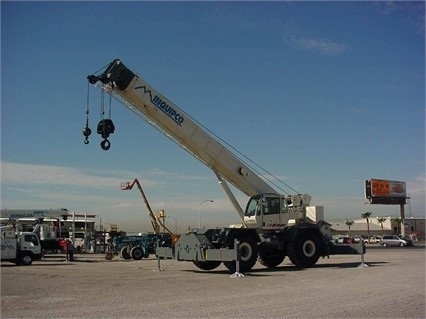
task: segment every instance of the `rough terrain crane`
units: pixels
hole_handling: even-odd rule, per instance
[[[157,255],[191,261],[200,269],[209,270],[217,268],[222,262],[230,271],[235,272],[239,266],[239,271],[246,272],[251,270],[257,260],[266,267],[273,268],[280,264],[287,256],[296,267],[310,267],[316,264],[319,258],[335,254],[362,254],[366,251],[364,245],[334,245],[331,239],[330,225],[322,220],[323,211],[321,206],[310,206],[311,195],[305,194],[281,194],[269,183],[274,184],[258,175],[253,169],[214,138],[211,133],[163,95],[124,65],[119,59],[112,61],[98,76],[94,74],[87,76],[89,83],[98,85],[101,89],[117,99],[126,106],[166,135],[212,170],[241,218],[243,227],[239,228],[224,227],[213,229],[194,229],[181,236],[172,247],[157,247]],[[115,128],[111,119],[101,119],[96,130],[104,139],[101,143],[102,150],[110,149],[109,135],[113,133]],[[250,198],[244,211],[240,206],[226,182],[230,183]],[[91,131],[86,121],[86,126],[83,130],[86,145]]]

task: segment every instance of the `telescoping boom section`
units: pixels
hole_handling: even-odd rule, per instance
[[[126,101],[161,128],[201,161],[224,178],[231,183],[248,196],[250,196],[261,193],[277,193],[274,189],[258,176],[248,167],[243,165],[239,159],[213,138],[199,125],[189,116],[177,106],[122,64],[120,60],[114,60],[100,76],[89,76],[89,80],[93,83],[100,81],[105,84],[110,85],[113,91],[117,93]]]
[[[172,102],[125,66],[120,60],[116,59],[100,74],[87,76],[90,84],[101,82],[101,89],[119,98],[122,103],[162,131],[213,171],[242,219],[244,227],[225,227],[213,229],[193,229],[180,236],[177,241],[169,246],[157,246],[157,257],[173,257],[178,260],[190,260],[200,269],[211,270],[223,263],[230,271],[249,271],[257,261],[269,268],[273,268],[280,264],[287,256],[296,267],[310,267],[316,264],[319,258],[335,254],[362,254],[366,251],[362,242],[358,245],[335,245],[331,240],[330,225],[322,220],[323,210],[322,206],[309,206],[311,198],[308,194],[281,195],[250,167],[211,135],[208,131]],[[98,123],[98,132],[105,140],[100,144],[104,150],[109,149],[108,135],[114,131],[112,120],[108,119]],[[229,182],[250,198],[244,212],[225,182]],[[87,125],[82,134],[86,137],[85,144],[91,132]]]
[[[99,75],[88,75],[88,81],[93,84],[100,82],[104,84],[103,89],[108,92],[117,94],[122,98],[121,102],[156,126],[161,128],[165,133],[209,168],[213,170],[224,190],[240,217],[244,226],[253,228],[260,227],[273,229],[281,228],[286,224],[288,219],[300,219],[301,212],[310,202],[310,196],[306,194],[302,195],[298,194],[291,196],[282,196],[269,184],[234,154],[214,138],[199,124],[172,102],[125,66],[121,61],[116,59]],[[229,182],[242,192],[248,196],[256,196],[260,194],[267,194],[278,197],[278,203],[279,211],[274,210],[270,211],[268,220],[264,220],[249,212],[244,212],[229,188],[226,182]],[[108,137],[113,131],[108,131],[108,127],[114,127],[111,120],[102,120],[98,126],[98,132],[104,137]]]

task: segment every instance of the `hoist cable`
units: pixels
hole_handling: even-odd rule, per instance
[[[87,93],[86,108],[86,125],[83,129],[84,140],[84,144],[89,144],[89,139],[88,139],[91,134],[91,130],[89,127],[89,106],[90,102],[89,99],[90,93],[89,95],[90,90],[90,86],[88,81]]]
[[[87,94],[86,111],[86,127],[88,127],[89,123],[89,97],[90,93],[89,95],[90,85],[88,81],[87,88]]]
[[[100,107],[101,105],[100,112],[101,110],[100,118],[101,120],[104,119],[105,112],[104,107],[104,92],[105,91],[101,90],[101,103]]]
[[[108,118],[111,119],[111,115],[112,103],[112,94],[108,94],[109,96],[109,113]]]
[[[297,194],[299,193],[298,191],[264,168],[245,155],[216,134],[210,130],[202,124],[187,114],[186,115],[188,116],[195,122],[202,127],[208,132],[237,153],[251,163],[270,176],[278,182],[282,184]],[[287,192],[281,187],[279,185],[263,174],[260,173],[257,169],[245,162],[240,158],[237,156],[239,159],[254,171],[260,175],[266,180],[268,181],[286,194],[291,195]]]
[[[96,71],[92,73],[94,75],[101,71],[106,69],[108,65],[109,67],[110,63],[107,63],[107,64]]]

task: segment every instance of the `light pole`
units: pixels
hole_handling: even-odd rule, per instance
[[[201,205],[206,202],[213,202],[213,200],[205,200],[199,203],[199,208],[198,223],[198,228],[201,228]]]
[[[171,216],[165,216],[166,218],[170,218],[174,220],[175,224],[175,234],[177,234],[177,219]]]

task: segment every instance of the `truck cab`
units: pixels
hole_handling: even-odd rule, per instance
[[[310,202],[310,195],[306,194],[300,195],[287,196],[276,194],[259,194],[251,197],[247,204],[244,216],[244,222],[248,228],[254,228],[261,229],[265,231],[281,230],[290,224],[295,224],[298,220],[302,221],[306,219],[306,209]]]
[[[41,251],[41,246],[40,241],[36,234],[31,232],[22,232],[16,233],[14,229],[10,228],[11,229],[1,229],[1,261],[9,261],[14,263],[17,265],[31,265],[34,260],[41,259],[42,255]]]
[[[284,228],[288,220],[288,208],[285,199],[278,195],[270,194],[262,194],[260,195],[256,195],[251,197],[247,204],[245,212],[244,221],[248,228],[276,229],[278,230]]]

